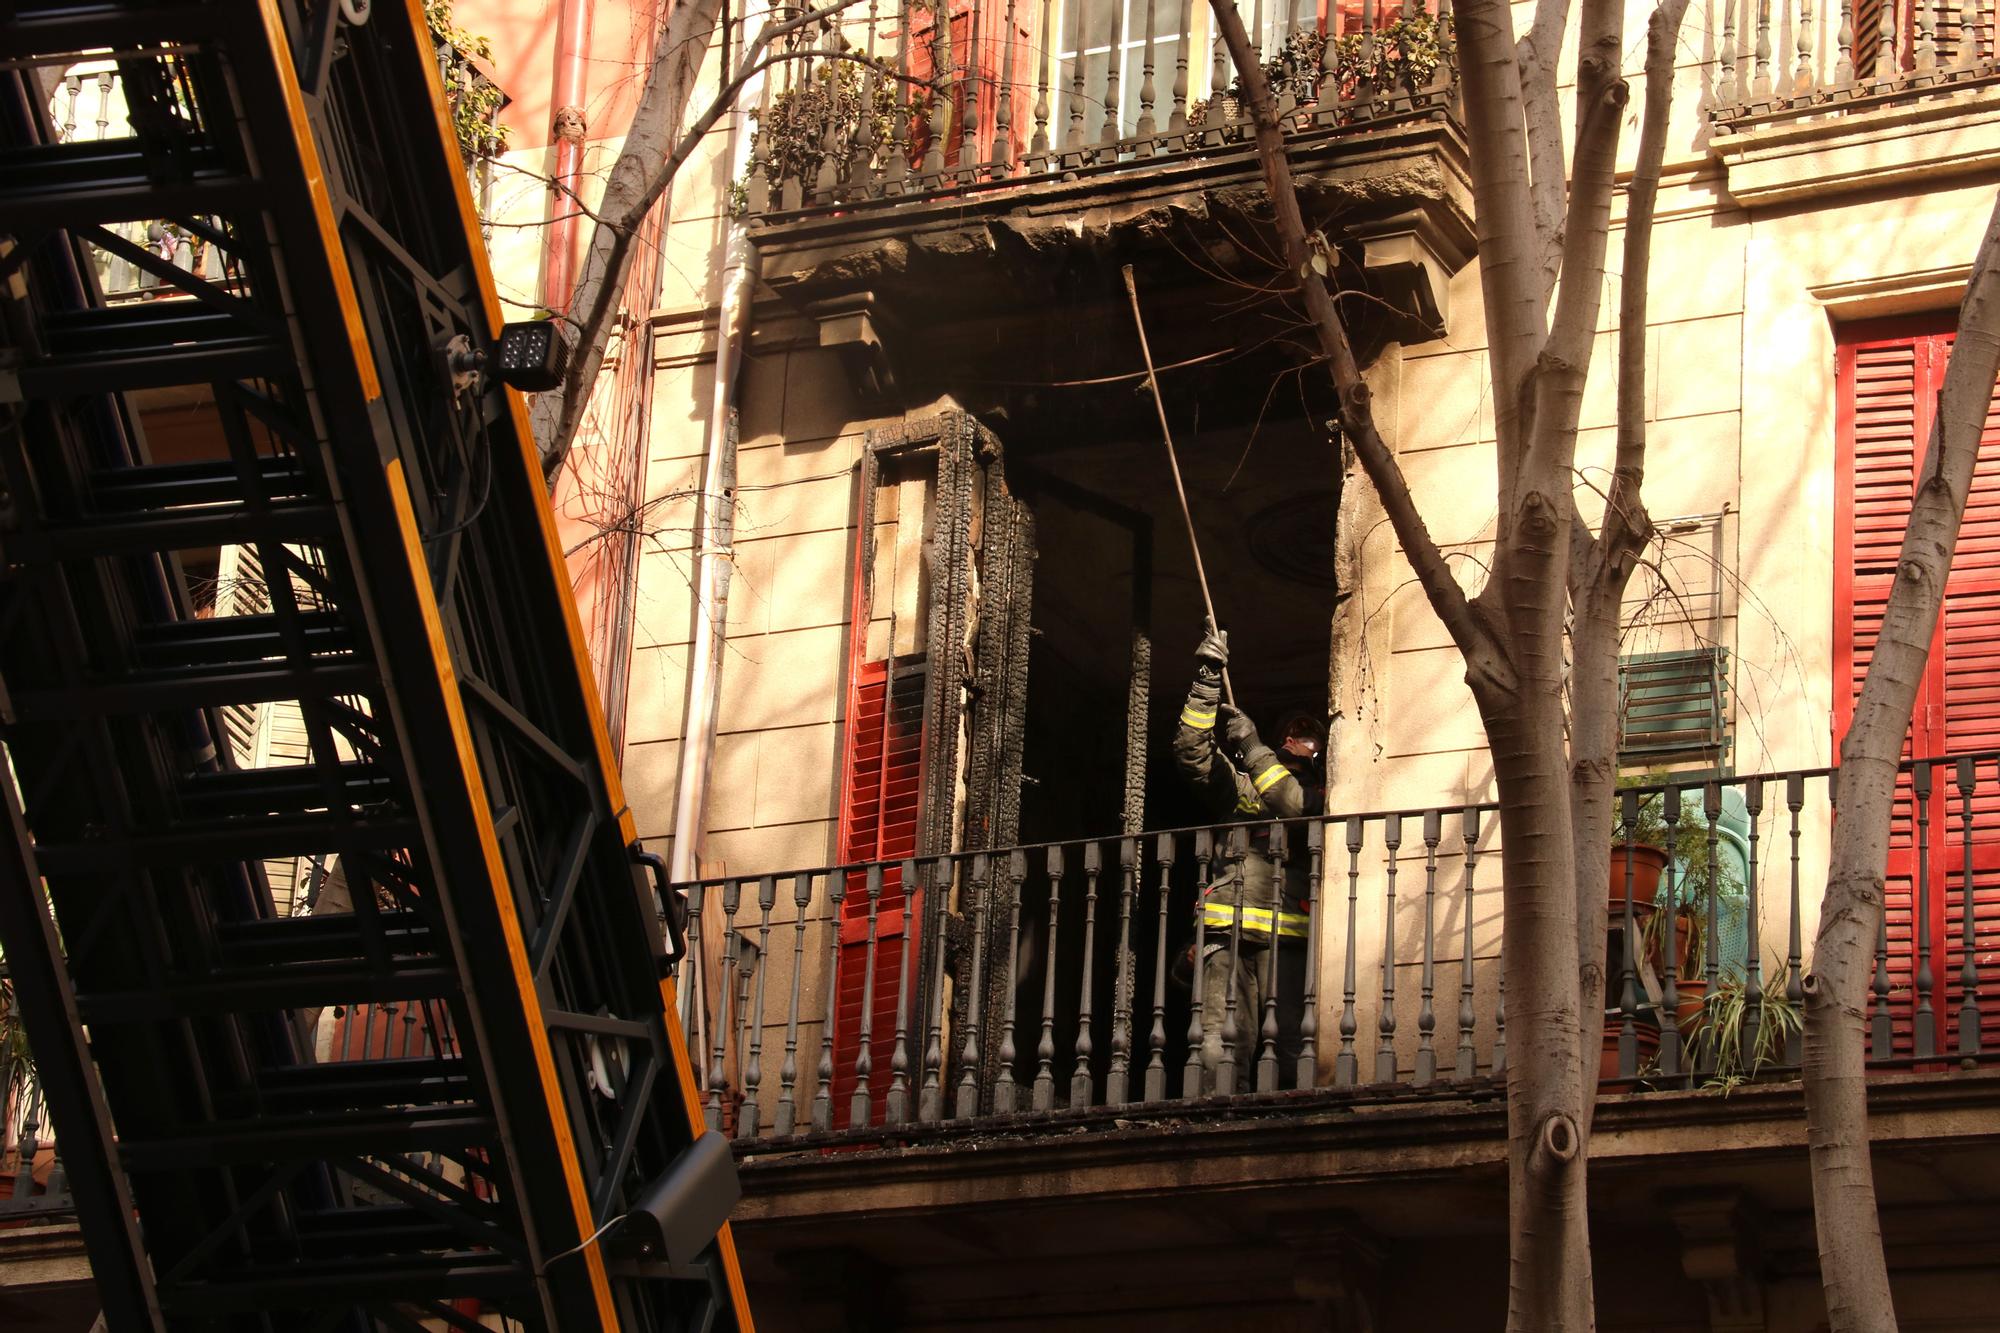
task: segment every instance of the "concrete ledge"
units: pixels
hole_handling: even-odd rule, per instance
[[[1990,89],[1924,98],[1916,103],[1869,111],[1844,112],[1833,109],[1811,118],[1748,126],[1714,136],[1709,149],[1725,166],[1728,193],[1741,205],[1754,209],[1920,184],[1926,189],[1945,179],[2000,172],[2000,100]]]

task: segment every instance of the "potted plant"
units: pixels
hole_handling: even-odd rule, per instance
[[[1733,976],[1719,978],[1715,989],[1706,995],[1696,1022],[1684,1032],[1688,1068],[1696,1067],[1705,1042],[1712,1053],[1713,1067],[1703,1089],[1726,1093],[1757,1076],[1764,1066],[1781,1063],[1790,1038],[1802,1030],[1803,1015],[1790,996],[1790,965],[1774,959],[1766,978],[1762,980],[1754,1030],[1750,1022],[1749,1003],[1745,979]]]
[[[1702,808],[1702,790],[1698,784],[1681,792],[1680,818],[1669,826],[1661,793],[1651,792],[1637,800],[1629,838],[1621,822],[1613,853],[1611,898],[1614,914],[1623,910],[1623,873],[1627,841],[1632,845],[1634,907],[1643,907],[1640,946],[1659,974],[1672,966],[1678,993],[1677,1019],[1683,1029],[1695,1019],[1706,992],[1706,962],[1711,908],[1718,921],[1737,922],[1744,911],[1744,880],[1728,836],[1721,833],[1711,842],[1709,822]],[[1666,786],[1674,781],[1675,774],[1657,770],[1619,780],[1620,789]],[[1660,885],[1670,877],[1672,913],[1659,910]],[[1673,935],[1673,958],[1665,956],[1669,919]],[[1641,870],[1653,876],[1642,893]],[[1732,960],[1728,970],[1733,974],[1741,970]],[[1726,808],[1717,829],[1728,823]]]

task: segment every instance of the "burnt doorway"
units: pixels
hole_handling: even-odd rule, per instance
[[[1058,1053],[1088,1050],[1090,1099],[1115,1101],[1140,1091],[1131,1073],[1118,1073],[1116,1016],[1146,1009],[1161,956],[1153,922],[1159,881],[1155,839],[1126,840],[1133,833],[1214,823],[1175,768],[1170,745],[1189,685],[1204,612],[1183,521],[1158,436],[1078,438],[1016,428],[1009,433],[1009,479],[1035,520],[1036,571],[1021,753],[1020,842],[1066,844],[1060,862],[1036,846],[1028,851],[1017,913],[988,935],[993,956],[1013,958],[1013,1011],[1034,1017],[1054,998],[1050,1036]],[[1232,639],[1232,671],[1238,700],[1269,740],[1295,711],[1325,718],[1336,599],[1337,446],[1302,420],[1247,429],[1208,431],[1177,443],[1217,610]],[[1178,957],[1191,941],[1197,888],[1193,861],[1183,858],[1168,875],[1166,959]],[[1187,993],[1176,986],[1166,997],[1166,1066],[1178,1070],[1186,1057]],[[1015,1082],[1025,1089],[1036,1075],[1036,1042],[1023,1038],[1015,1042]],[[1053,959],[1047,948],[1052,870],[1062,871]],[[981,1075],[989,1083],[998,1066],[991,1054]],[[1093,1038],[1079,1045],[1078,1032],[1088,1021]],[[988,988],[989,1001],[1005,1001],[1004,989]]]

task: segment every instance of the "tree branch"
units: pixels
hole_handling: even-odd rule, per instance
[[[1481,284],[1489,334],[1489,357],[1495,389],[1500,546],[1503,552],[1512,523],[1527,412],[1529,379],[1547,337],[1541,247],[1531,191],[1521,70],[1516,60],[1510,7],[1506,0],[1467,0],[1457,9],[1455,24],[1464,90]]]
[[[1565,183],[1561,121],[1553,72],[1567,23],[1568,0],[1540,0],[1529,30],[1516,42],[1515,55],[1522,91],[1535,223],[1540,249],[1542,307],[1545,311],[1560,273],[1564,231]]]
[[[1258,150],[1287,265],[1303,297],[1341,403],[1341,426],[1383,502],[1384,511],[1429,601],[1466,661],[1468,676],[1497,689],[1512,689],[1512,671],[1503,647],[1468,601],[1419,513],[1395,457],[1383,441],[1373,418],[1369,390],[1360,375],[1344,325],[1314,260],[1331,267],[1335,259],[1322,236],[1308,239],[1286,153],[1276,102],[1232,0],[1211,0],[1213,13],[1252,108]]]
[[[633,236],[675,175],[753,77],[788,55],[764,56],[773,42],[858,4],[860,0],[836,0],[786,19],[767,22],[743,49],[734,74],[670,147],[666,143],[686,109],[720,14],[722,0],[682,0],[660,33],[632,123],[608,178],[584,260],[566,314],[578,330],[570,367],[560,389],[536,396],[531,408],[531,423],[547,479],[552,483],[571,447],[593,391],[628,267]],[[814,54],[875,64],[863,55],[821,51]]]

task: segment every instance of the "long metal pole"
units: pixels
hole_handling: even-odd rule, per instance
[[[1124,283],[1129,296],[1147,373],[1146,381],[1156,407],[1170,470],[1187,533],[1208,620],[1211,627],[1219,629],[1212,598],[1166,414],[1155,374],[1131,265],[1122,268]],[[1224,696],[1231,707],[1235,706],[1232,684],[1225,666],[1221,673]]]

